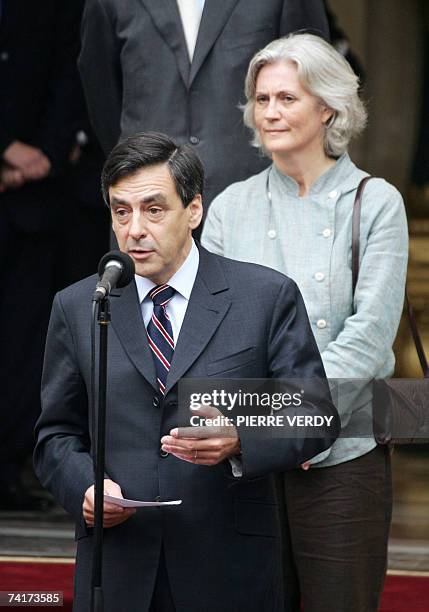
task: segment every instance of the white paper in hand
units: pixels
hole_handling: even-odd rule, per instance
[[[111,503],[118,505],[122,507],[130,508],[149,507],[167,506],[176,505],[180,505],[182,502],[182,500],[163,501],[140,501],[120,498],[108,495],[104,495],[104,500]]]

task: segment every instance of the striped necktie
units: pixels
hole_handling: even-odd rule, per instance
[[[152,352],[155,364],[157,379],[160,392],[164,395],[167,375],[170,367],[174,351],[174,343],[172,327],[166,309],[168,303],[172,298],[175,292],[173,288],[168,285],[165,284],[154,287],[149,294],[153,302],[153,312],[147,328],[148,341]]]

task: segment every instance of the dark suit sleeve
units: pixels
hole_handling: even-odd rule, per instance
[[[5,151],[12,142],[16,139],[14,133],[4,125],[0,125],[0,157],[2,157]]]
[[[122,82],[120,66],[120,44],[115,34],[113,20],[108,13],[108,7],[100,0],[87,0],[82,23],[82,46],[78,62],[91,122],[97,137],[106,155],[110,152],[117,142],[120,135],[122,88]]]
[[[328,21],[324,3],[323,0],[284,0],[281,22],[280,32],[280,36],[284,36],[292,32],[303,30],[322,36],[329,41],[330,37]]]
[[[339,434],[339,421],[336,409],[332,402],[328,384],[320,355],[310,325],[302,297],[295,283],[287,278],[281,287],[273,309],[267,344],[269,374],[271,379],[293,380],[292,385],[297,392],[304,390],[301,406],[289,407],[278,411],[276,415],[333,416],[331,425],[320,432],[323,437],[315,437],[313,428],[292,428],[287,425],[283,428],[249,427],[238,427],[242,453],[243,477],[252,478],[297,467],[302,463],[329,448]]]
[[[72,335],[63,308],[60,297],[58,294],[54,301],[48,333],[42,382],[42,413],[36,425],[37,442],[34,454],[34,462],[36,473],[42,483],[74,518],[78,523],[83,521],[82,506],[85,490],[94,483],[93,464],[89,451],[90,447],[88,424],[88,404],[85,384],[78,370]]]
[[[71,150],[80,121],[85,111],[85,107],[77,65],[77,60],[79,49],[79,30],[82,11],[82,0],[68,0],[58,4],[55,16],[55,23],[51,24],[53,43],[51,74],[47,84],[46,101],[44,111],[38,128],[31,143],[41,149],[50,160],[53,167],[58,169],[66,162]]]

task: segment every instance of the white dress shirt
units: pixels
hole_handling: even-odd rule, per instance
[[[178,7],[183,27],[189,58],[191,63],[193,58],[194,53],[204,6],[205,0],[177,0]]]
[[[176,344],[184,318],[197,273],[199,264],[199,252],[193,239],[191,249],[183,264],[167,282],[168,285],[175,289],[175,293],[167,305],[166,310],[171,322],[174,342]],[[135,278],[145,326],[147,328],[153,312],[153,302],[148,293],[157,285],[145,277],[135,275]]]

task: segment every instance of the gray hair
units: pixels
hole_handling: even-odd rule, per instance
[[[344,57],[320,37],[310,34],[292,34],[286,37],[273,41],[255,55],[250,62],[245,82],[246,104],[242,107],[244,114],[244,122],[253,132],[252,144],[257,147],[262,147],[254,122],[254,114],[256,83],[259,72],[265,65],[280,62],[292,62],[296,67],[300,83],[309,93],[318,99],[335,113],[325,126],[324,147],[326,154],[331,157],[338,157],[345,152],[350,140],[362,132],[366,125],[367,115],[364,105],[358,94],[359,80]]]

